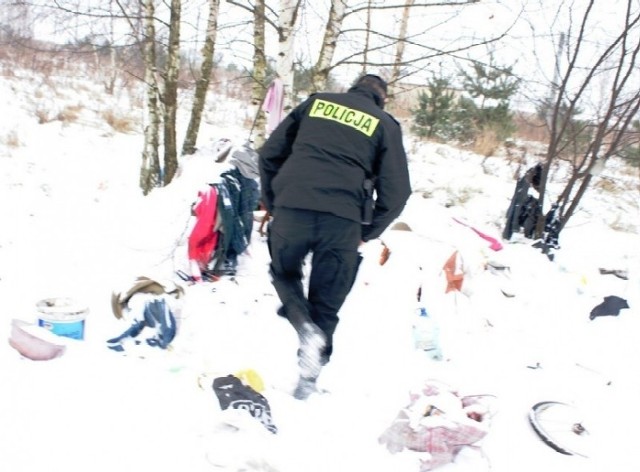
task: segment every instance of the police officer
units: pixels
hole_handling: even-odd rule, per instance
[[[387,83],[376,75],[367,74],[359,78],[346,93],[314,93],[289,114],[273,132],[259,152],[262,203],[274,218],[269,227],[268,244],[271,258],[270,271],[273,284],[282,304],[279,314],[286,317],[297,331],[300,342],[299,356],[300,379],[293,396],[302,400],[315,390],[315,382],[323,365],[327,363],[333,351],[333,336],[339,320],[338,313],[353,285],[361,257],[357,249],[361,243],[378,237],[402,211],[411,192],[407,162],[399,123],[383,109],[387,94]],[[307,296],[303,288],[303,264],[308,253],[311,257]]]

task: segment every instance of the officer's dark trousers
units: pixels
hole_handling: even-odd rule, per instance
[[[283,305],[285,314],[294,327],[298,330],[301,322],[310,319],[323,331],[327,339],[327,343],[323,356],[323,361],[327,362],[333,350],[333,336],[339,320],[338,313],[353,285],[360,259],[358,248],[361,238],[361,224],[328,213],[279,207],[274,210],[269,232],[269,249],[272,260],[270,270],[274,286]],[[306,297],[303,288],[303,263],[308,253],[312,253],[308,292]]]

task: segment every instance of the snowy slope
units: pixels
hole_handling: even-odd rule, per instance
[[[456,222],[454,217],[498,239],[514,185],[513,170],[496,157],[481,165],[481,157],[448,146],[407,140],[414,192],[401,218],[413,232],[391,231],[361,248],[365,259],[354,288],[342,311],[334,356],[318,382],[329,392],[300,403],[290,395],[296,379],[296,336],[287,322],[274,314],[279,303],[268,278],[266,241],[255,231],[236,278],[185,286],[178,335],[167,352],[144,346],[119,354],[105,348],[105,341],[128,327],[110,313],[110,294],[140,274],[175,280],[175,270],[187,270],[186,243],[193,220],[189,211],[199,189],[216,179],[230,164],[214,162],[216,140],[225,137],[240,145],[249,133],[241,126],[248,110],[237,102],[211,112],[197,154],[182,159],[180,175],[173,183],[142,198],[136,186],[142,135],[106,132],[103,125],[53,122],[39,125],[27,103],[29,79],[2,80],[4,138],[0,142],[1,231],[0,236],[0,289],[3,305],[0,333],[9,338],[11,318],[36,321],[35,303],[47,297],[72,296],[88,306],[85,340],[58,339],[68,347],[62,358],[37,363],[23,358],[6,343],[0,347],[4,392],[0,405],[0,469],[15,471],[147,470],[310,471],[387,470],[417,472],[421,455],[406,450],[393,455],[377,440],[409,400],[409,393],[433,378],[464,394],[481,394],[493,399],[489,432],[478,448],[465,448],[443,471],[639,471],[633,432],[640,419],[635,403],[639,394],[640,273],[637,199],[619,199],[595,189],[561,236],[561,247],[552,263],[519,234],[496,252],[471,229]],[[526,421],[530,406],[541,400],[558,400],[576,405],[589,418],[589,458],[562,455],[540,442]],[[212,379],[251,368],[262,377],[278,434],[270,434],[253,418],[238,411],[222,411],[211,388]],[[418,287],[422,287],[422,304],[438,319],[444,361],[434,361],[413,348],[412,332]],[[456,249],[466,266],[463,292],[445,293],[442,266]],[[589,320],[590,310],[610,294],[625,298],[631,306],[616,316]],[[621,219],[636,223],[631,232],[613,231],[612,222]],[[598,273],[602,267],[628,271],[628,280]],[[392,251],[387,264],[379,265],[383,243]],[[506,274],[488,271],[487,263],[509,266]]]

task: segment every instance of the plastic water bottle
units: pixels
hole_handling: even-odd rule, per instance
[[[442,356],[439,339],[439,328],[437,322],[427,312],[426,308],[422,307],[417,309],[417,313],[413,325],[413,333],[415,348],[424,351],[434,360],[441,360]]]

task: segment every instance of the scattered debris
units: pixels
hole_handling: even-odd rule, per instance
[[[630,308],[626,300],[617,296],[607,296],[602,303],[593,308],[589,316],[590,320],[592,320],[599,316],[618,316],[621,309]]]

